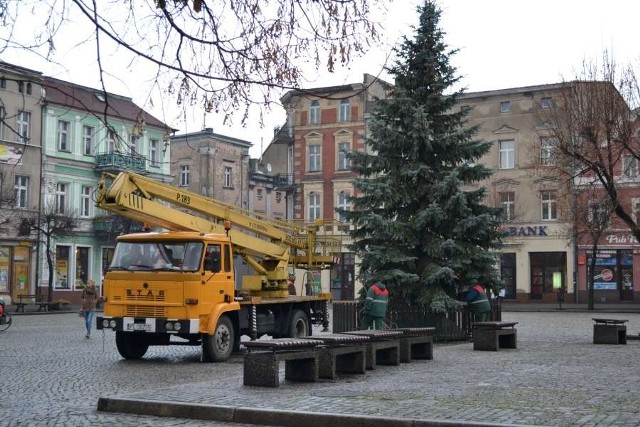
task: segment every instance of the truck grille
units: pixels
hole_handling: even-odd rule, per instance
[[[126,316],[131,317],[166,317],[165,307],[159,306],[145,306],[127,305],[126,308]]]
[[[134,301],[155,302],[164,302],[165,300],[164,294],[160,293],[162,294],[156,295],[125,295],[126,301]]]

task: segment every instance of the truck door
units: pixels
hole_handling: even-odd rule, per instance
[[[232,264],[231,255],[226,249],[230,245],[216,244],[207,244],[203,266],[203,276],[201,294],[202,298],[201,303],[202,303],[204,312],[210,312],[213,306],[224,302],[225,295],[229,295],[232,299],[234,296],[234,285],[232,268],[228,265]]]

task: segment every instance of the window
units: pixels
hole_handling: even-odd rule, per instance
[[[21,93],[25,92],[24,91],[24,82],[22,81],[17,81],[18,92]]]
[[[151,166],[159,166],[159,140],[155,139],[151,139],[153,140],[150,140],[149,151],[149,159]]]
[[[624,177],[629,178],[634,178],[638,176],[637,160],[632,156],[625,155],[623,158],[623,173]]]
[[[609,218],[609,214],[610,212],[606,206],[602,204],[598,203],[590,203],[588,213],[588,221],[595,227],[601,227],[607,225]]]
[[[70,250],[70,246],[62,245],[56,245],[55,254],[56,252],[55,263],[55,274],[54,287],[57,289],[69,289],[69,279],[68,275],[69,275]]]
[[[57,146],[59,151],[70,151],[69,146],[69,129],[70,123],[66,121],[59,120],[57,130]]]
[[[57,183],[56,188],[56,197],[55,214],[65,214],[67,211],[67,196],[68,184],[64,183]]]
[[[343,99],[345,100],[341,100],[340,104],[339,117],[339,121],[341,122],[345,122],[350,120],[350,103],[348,99]]]
[[[350,162],[347,156],[350,150],[350,142],[339,142],[338,145],[338,165],[337,170],[350,170]]]
[[[92,205],[91,200],[91,196],[94,188],[87,186],[82,186],[81,191],[81,202],[80,217],[91,217],[91,207]]]
[[[544,191],[541,193],[542,207],[542,220],[557,220],[557,205],[556,196],[555,192],[551,191]]]
[[[5,77],[1,77],[0,80],[0,89],[5,90],[6,88],[6,79]]]
[[[320,106],[319,101],[315,100],[311,102],[309,113],[309,123],[312,124],[319,124],[320,122]]]
[[[17,125],[16,129],[17,133],[17,140],[20,142],[27,143],[30,137],[30,113],[25,111],[19,111],[17,117]]]
[[[499,158],[500,169],[513,169],[515,166],[515,142],[516,141],[512,140],[499,141],[499,152],[500,160]]]
[[[557,144],[557,140],[554,138],[544,137],[540,139],[541,148],[540,161],[542,166],[555,166],[555,158],[554,154],[555,152],[555,148]]]
[[[107,145],[108,153],[112,153],[116,151],[116,143],[117,137],[115,132],[111,130],[108,130],[107,137]]]
[[[320,194],[315,192],[310,192],[308,196],[308,222],[312,222],[320,218]]]
[[[500,110],[502,113],[509,112],[510,110],[510,101],[504,101],[500,103]]]
[[[139,146],[138,148],[139,142],[139,136],[135,135],[130,135],[130,153],[133,157],[134,156],[138,155],[139,151]]]
[[[90,249],[89,247],[77,247],[76,250],[75,269],[76,267],[75,284],[75,288],[80,289],[86,286],[90,271],[89,272]]]
[[[263,189],[260,188],[256,190],[256,196],[258,200],[262,200],[263,198]]]
[[[469,105],[462,105],[464,106],[460,106],[460,111],[465,113],[469,113],[471,108]]]
[[[190,182],[190,169],[189,165],[181,165],[180,168],[180,186],[185,187],[185,186],[189,186]]]
[[[26,208],[28,205],[28,192],[29,178],[25,176],[17,176],[16,174],[14,188],[15,192],[15,204],[16,208]]]
[[[501,216],[504,221],[510,221],[514,219],[515,215],[515,192],[509,191],[505,192],[500,192],[499,195],[500,206],[502,209],[502,214]]]
[[[552,106],[552,98],[550,97],[545,97],[541,98],[541,108],[544,109],[550,109]]]
[[[224,187],[228,188],[232,188],[233,186],[233,171],[232,167],[228,166],[224,166]]]
[[[321,170],[321,166],[320,151],[321,146],[318,144],[308,145],[308,172],[317,172]]]
[[[350,206],[349,201],[349,195],[350,194],[345,191],[340,191],[337,198],[337,207],[339,210],[343,210],[345,211],[349,210]],[[346,222],[346,217],[344,213],[339,211],[338,216],[338,221],[342,222]]]
[[[92,155],[93,153],[94,140],[95,128],[91,126],[83,125],[83,134],[82,138],[83,144],[83,155]]]

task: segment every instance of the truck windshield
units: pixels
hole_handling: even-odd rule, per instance
[[[184,271],[197,271],[200,269],[203,247],[203,242],[132,242],[122,241],[117,243],[114,253],[112,261],[109,267],[109,271],[118,270],[142,270],[173,271],[177,270]]]

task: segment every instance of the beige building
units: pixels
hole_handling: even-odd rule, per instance
[[[554,165],[553,147],[554,141],[545,134],[547,111],[554,106],[554,95],[558,96],[561,89],[561,84],[545,85],[469,93],[460,98],[459,108],[469,110],[469,126],[479,126],[477,138],[493,142],[492,150],[479,161],[495,171],[489,181],[481,184],[487,187],[488,197],[487,203],[503,209],[505,244],[501,251],[500,264],[502,278],[506,285],[506,297],[510,299],[556,301],[558,291],[562,286],[571,294],[574,289],[575,256],[572,219],[570,214],[571,200],[566,200],[567,188],[562,188],[551,169]]]

